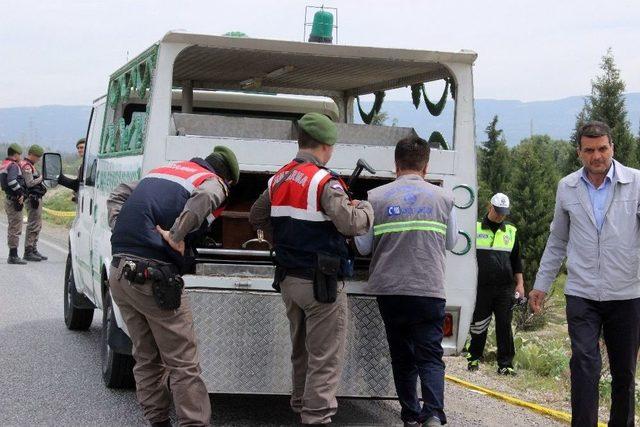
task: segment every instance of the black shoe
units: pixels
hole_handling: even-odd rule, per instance
[[[23,265],[28,263],[22,259],[18,256],[9,256],[7,260],[8,265],[9,264],[12,264]]]
[[[155,422],[151,423],[151,426],[154,427],[172,427],[171,421],[168,418],[167,420],[160,422]]]
[[[33,255],[34,254],[39,257],[44,261],[44,260],[48,260],[48,257],[47,257],[43,255],[34,247],[33,251]]]
[[[478,371],[479,369],[479,360],[477,359],[473,359],[475,360],[468,360],[468,361],[467,369],[470,371]]]
[[[422,424],[416,421],[405,421],[403,425],[405,427],[421,427],[422,425]]]
[[[502,367],[498,368],[497,373],[500,375],[511,376],[515,376],[518,374],[517,373],[513,367],[507,366],[506,367]]]
[[[38,256],[34,250],[30,248],[25,248],[24,256],[23,259],[27,261],[33,261],[38,262],[42,260],[42,258]]]

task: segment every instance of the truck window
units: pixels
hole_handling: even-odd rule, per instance
[[[104,126],[102,131],[99,154],[102,157],[106,157],[141,154],[144,148],[144,137],[146,130],[148,114],[147,104],[151,88],[152,74],[156,66],[157,52],[157,46],[153,46],[130,62],[111,76],[107,96],[107,106],[104,117]]]

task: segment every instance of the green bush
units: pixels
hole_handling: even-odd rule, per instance
[[[547,339],[543,341],[536,338],[531,338],[527,339],[517,335],[514,339],[515,351],[514,363],[517,368],[530,370],[541,376],[548,376],[556,378],[567,372],[569,365],[570,353],[568,349],[568,344],[558,339]]]

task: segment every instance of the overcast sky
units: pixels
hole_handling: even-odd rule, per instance
[[[476,98],[515,99],[526,101],[555,99],[589,93],[591,79],[598,73],[601,56],[611,47],[629,92],[640,92],[640,0],[612,0],[608,1],[580,0],[492,1],[470,0],[377,1],[335,0],[325,2],[325,6],[338,7],[339,43],[344,44],[454,51],[470,49],[479,53],[474,72]],[[305,5],[320,5],[312,2],[285,0],[262,1],[130,0],[19,0],[0,0],[0,107],[31,106],[51,104],[86,105],[106,91],[108,75],[132,57],[173,29],[218,35],[233,30],[242,31],[253,37],[302,41]]]

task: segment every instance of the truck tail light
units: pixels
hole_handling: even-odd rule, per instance
[[[451,313],[445,313],[444,321],[443,326],[443,336],[445,337],[449,337],[453,335],[453,317]]]

